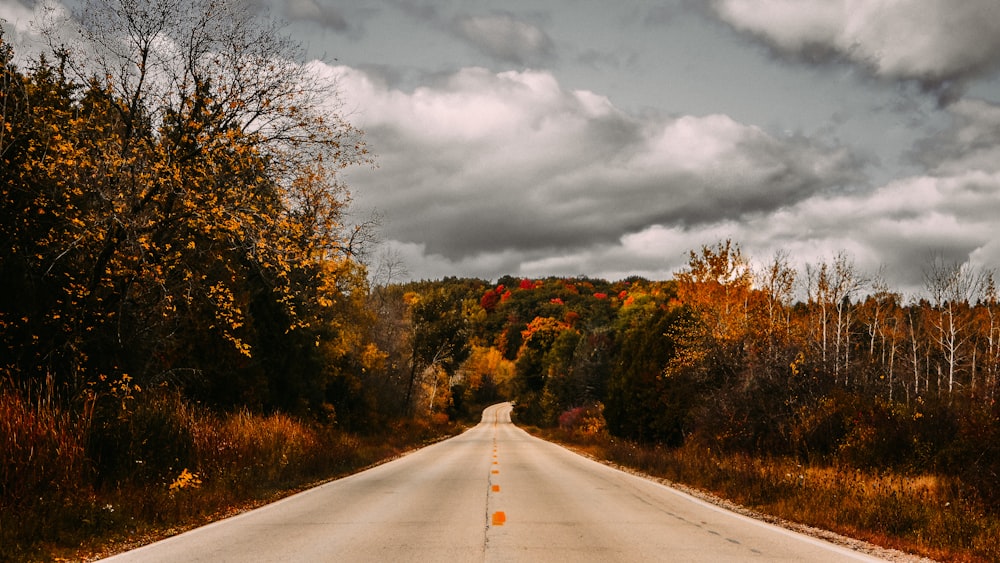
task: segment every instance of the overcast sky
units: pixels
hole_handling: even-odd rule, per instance
[[[894,288],[910,291],[922,286],[922,272],[933,258],[993,268],[1000,262],[1000,0],[735,0],[703,1],[507,0],[257,0],[256,6],[290,22],[288,31],[323,63],[321,71],[337,78],[349,121],[364,130],[378,167],[351,169],[346,176],[359,218],[374,209],[384,215],[383,236],[413,278],[584,275],[616,280],[634,274],[664,280],[685,264],[687,252],[731,237],[758,263],[785,249],[797,266],[825,261],[844,250],[864,272],[883,270]],[[0,0],[0,16],[10,21],[31,10],[28,0]]]

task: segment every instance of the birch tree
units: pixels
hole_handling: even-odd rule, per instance
[[[958,380],[963,365],[969,358],[972,353],[970,344],[972,337],[972,313],[970,304],[974,303],[983,286],[984,276],[967,263],[945,263],[939,259],[934,259],[925,272],[925,285],[935,312],[933,324],[936,332],[936,342],[947,372],[947,391],[950,396],[955,390],[956,386],[962,384]],[[970,378],[975,377],[970,372]]]
[[[842,370],[845,384],[849,382],[850,352],[850,344],[852,324],[853,299],[865,285],[865,279],[856,268],[851,258],[842,250],[834,258],[832,263],[822,262],[817,266],[807,265],[807,296],[810,306],[819,311],[819,316],[814,324],[818,326],[819,343],[823,364],[828,365],[830,353],[830,338],[829,334],[832,328],[833,336],[832,351],[834,380],[839,383]]]

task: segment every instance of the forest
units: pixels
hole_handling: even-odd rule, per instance
[[[353,219],[342,169],[374,163],[362,136],[329,103],[335,92],[296,63],[299,48],[275,27],[252,20],[229,2],[186,0],[184,12],[167,0],[149,5],[92,3],[84,15],[79,46],[60,46],[28,63],[16,64],[14,49],[0,37],[0,449],[0,559],[58,557],[78,548],[216,516],[233,504],[267,500],[271,495],[356,469],[415,445],[458,431],[490,403],[511,400],[518,424],[559,431],[564,438],[619,447],[710,453],[714,459],[779,459],[799,466],[837,468],[873,475],[931,476],[979,520],[950,541],[975,557],[995,558],[1000,503],[1000,299],[992,271],[932,259],[925,267],[925,292],[906,297],[841,253],[797,271],[786,254],[754,261],[733,241],[717,241],[690,252],[688,265],[668,280],[504,277],[494,280],[454,278],[405,282],[371,271],[378,221]],[[928,535],[922,515],[888,530],[900,537]],[[175,38],[165,56],[162,35]]]

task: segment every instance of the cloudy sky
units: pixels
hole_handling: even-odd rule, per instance
[[[606,2],[602,0],[257,0],[255,6],[289,22],[288,31],[324,63],[316,68],[337,78],[344,110],[352,123],[364,130],[378,167],[352,169],[346,175],[358,217],[376,209],[382,215],[385,246],[404,262],[410,278],[582,275],[616,279],[636,274],[663,280],[685,264],[687,252],[731,237],[758,263],[784,249],[799,267],[846,252],[860,269],[873,274],[881,268],[894,288],[915,291],[930,260],[1000,267],[1000,2],[994,0],[683,0]],[[10,21],[31,10],[28,0],[0,0],[0,16]]]

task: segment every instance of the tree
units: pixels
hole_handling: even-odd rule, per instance
[[[413,291],[406,297],[410,305],[410,321],[412,333],[409,382],[407,387],[406,404],[411,405],[419,378],[423,375],[434,378],[430,385],[433,389],[443,371],[449,382],[468,355],[470,350],[467,319],[464,315],[463,302],[469,298],[475,299],[475,293],[482,289],[469,287],[463,281],[452,278],[422,292]]]
[[[509,398],[513,396],[513,381],[515,368],[513,362],[505,358],[500,350],[494,347],[481,346],[473,345],[469,356],[459,369],[459,374],[467,394],[467,403],[486,406],[490,402],[502,398]]]
[[[569,342],[562,338],[563,347],[554,348],[565,332],[571,332],[574,347],[576,334],[567,323],[551,317],[537,317],[530,322],[522,333],[522,342],[515,361],[515,378],[517,390],[517,403],[525,419],[537,423],[543,419],[542,404],[542,394],[555,368],[556,372],[565,363],[567,353],[571,353]],[[556,353],[549,353],[555,349]]]
[[[678,285],[678,298],[698,312],[713,338],[720,341],[733,340],[744,334],[749,317],[748,310],[749,293],[752,287],[752,271],[738,244],[726,240],[713,247],[703,246],[700,253],[690,251],[688,267],[675,275]]]
[[[134,381],[143,386],[170,382],[182,384],[214,401],[296,409],[322,400],[327,381],[321,368],[333,349],[316,344],[326,338],[336,340],[334,359],[370,357],[345,327],[363,326],[333,318],[341,314],[357,319],[358,297],[366,292],[362,266],[355,260],[357,232],[344,226],[343,213],[348,197],[336,174],[342,167],[368,159],[359,132],[347,125],[321,97],[324,85],[294,59],[295,45],[270,24],[259,24],[237,2],[207,0],[93,1],[83,10],[82,43],[55,52],[55,64],[40,58],[30,75],[20,75],[4,58],[4,98],[3,177],[6,256],[0,275],[22,302],[3,302],[5,368],[18,379],[50,375],[80,392],[106,381]]]
[[[858,322],[865,327],[868,336],[867,359],[869,370],[867,384],[873,383],[880,379],[885,379],[889,401],[893,399],[896,382],[895,372],[897,354],[905,336],[904,323],[904,312],[901,304],[902,296],[891,291],[881,272],[873,279],[872,286],[873,293],[858,305]]]
[[[677,297],[691,312],[688,322],[679,325],[674,337],[678,345],[678,352],[668,367],[668,374],[686,370],[702,373],[702,377],[733,382],[738,375],[752,377],[751,367],[746,360],[745,339],[751,327],[751,307],[752,273],[749,262],[742,254],[739,245],[727,240],[712,247],[703,246],[699,254],[691,250],[688,267],[674,275],[677,282]]]
[[[984,379],[984,398],[990,401],[994,400],[1000,379],[1000,301],[993,272],[989,270],[984,276],[982,294],[980,305],[977,309],[978,333],[985,336],[981,339],[985,347],[983,363]]]
[[[818,326],[819,345],[824,366],[828,366],[829,356],[829,335],[831,322],[834,334],[833,367],[834,382],[840,382],[840,372],[844,372],[844,384],[849,382],[850,355],[852,326],[853,298],[865,285],[865,280],[856,269],[852,261],[845,252],[839,252],[834,258],[832,265],[822,261],[818,267],[807,266],[807,294],[810,307],[820,312],[813,326]]]
[[[678,305],[668,306],[670,295],[663,301],[620,309],[614,328],[614,348],[611,361],[613,367],[608,377],[604,412],[609,430],[615,435],[647,442],[658,442],[673,446],[681,446],[689,429],[690,413],[700,400],[705,387],[696,375],[690,372],[677,372],[666,378],[664,371],[678,352],[674,336],[685,323],[689,322],[690,309]]]
[[[790,335],[790,314],[796,279],[796,271],[788,264],[788,254],[784,251],[777,251],[771,261],[756,273],[756,284],[764,294],[767,321],[766,326],[767,347],[769,360],[773,361],[777,354],[779,341],[788,339]]]
[[[954,390],[962,363],[967,361],[970,347],[972,316],[970,304],[975,302],[983,286],[984,279],[982,274],[976,271],[968,264],[945,264],[936,258],[925,272],[925,285],[936,313],[934,324],[937,344],[947,370],[947,390],[950,396]]]
[[[929,392],[929,356],[930,352],[927,335],[929,330],[925,322],[929,314],[930,307],[926,300],[922,300],[916,303],[911,303],[907,308],[906,318],[907,356],[912,369],[913,397],[921,397],[921,374],[924,375],[923,392]],[[907,392],[908,400],[911,395]]]

